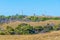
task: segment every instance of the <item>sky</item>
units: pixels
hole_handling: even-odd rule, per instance
[[[60,0],[0,0],[0,15],[7,15],[5,16],[11,15],[20,14],[21,16],[23,11],[23,15],[33,15],[35,12],[35,14],[40,16],[40,15],[44,14],[45,15],[56,16],[60,16]]]

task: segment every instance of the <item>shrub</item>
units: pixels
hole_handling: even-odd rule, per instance
[[[13,28],[9,26],[7,26],[6,31],[10,34],[12,35],[16,33],[15,32]]]
[[[60,20],[60,18],[58,17],[54,17],[53,20]]]
[[[15,30],[16,30],[16,33],[21,34],[33,34],[34,32],[33,31],[33,27],[28,24],[23,23],[19,25],[18,26]]]
[[[34,28],[36,33],[37,33],[41,32],[44,28],[41,26],[37,26],[35,27]]]
[[[45,26],[44,27],[45,32],[49,32],[49,31],[53,30],[53,26],[52,26],[49,24],[48,24]]]
[[[0,28],[0,35],[5,35],[6,33],[6,31],[4,29]]]
[[[55,30],[60,30],[60,24],[56,26],[55,25]]]
[[[35,16],[32,16],[29,18],[28,19],[34,22],[39,21],[39,18]]]
[[[6,33],[5,32],[0,30],[0,35],[5,35]]]
[[[42,21],[43,21],[51,19],[52,18],[43,17],[39,19]]]

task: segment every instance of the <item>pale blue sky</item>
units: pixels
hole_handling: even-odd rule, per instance
[[[33,15],[33,13],[36,13],[36,15],[42,15],[42,14],[54,16],[60,16],[60,0],[0,0],[0,15],[10,15],[21,14],[22,9],[23,10],[23,14],[26,15]]]

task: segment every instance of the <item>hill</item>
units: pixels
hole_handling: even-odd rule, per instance
[[[14,28],[20,24],[22,23],[26,23],[31,25],[32,26],[41,26],[39,25],[43,26],[47,24],[47,23],[51,24],[52,22],[55,26],[56,25],[60,24],[60,20],[46,20],[46,21],[34,22],[30,22],[18,21],[6,23],[0,24],[0,27],[5,28],[9,25],[10,26]]]
[[[0,35],[0,40],[9,40],[7,39],[12,40],[60,40],[60,30],[58,31],[53,31],[45,33],[32,34],[26,35]],[[17,19],[19,20],[14,20],[14,19],[11,21],[5,22],[4,20],[4,18],[2,19],[4,22],[2,23],[0,23],[0,28],[2,28],[6,29],[7,26],[11,26],[12,28],[16,28],[19,24],[24,23],[28,24],[34,27],[39,26],[43,26],[49,24],[59,25],[60,23],[60,19],[58,18],[49,19],[48,17],[48,19],[44,18],[42,19],[44,20],[40,20],[36,21],[37,18],[36,17],[34,18],[33,16],[32,21],[30,20],[31,21],[26,21],[26,19],[24,17],[25,20],[21,20]],[[29,17],[28,16],[28,18],[29,18]],[[35,20],[35,18],[36,18],[36,19]],[[9,20],[9,19],[8,18],[8,20]],[[53,19],[54,19],[54,20],[53,21]],[[56,19],[57,19],[57,20],[56,21]]]

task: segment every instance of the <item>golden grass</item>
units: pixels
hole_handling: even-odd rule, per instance
[[[54,23],[56,25],[60,24],[60,20],[46,20],[48,21],[44,21],[36,22],[22,22],[18,21],[14,22],[11,22],[7,23],[9,24],[5,23],[1,25],[0,26],[0,27],[5,28],[9,25],[10,26],[14,28],[18,26],[19,24],[24,23],[30,24],[31,26],[35,26],[46,25],[48,23]]]

